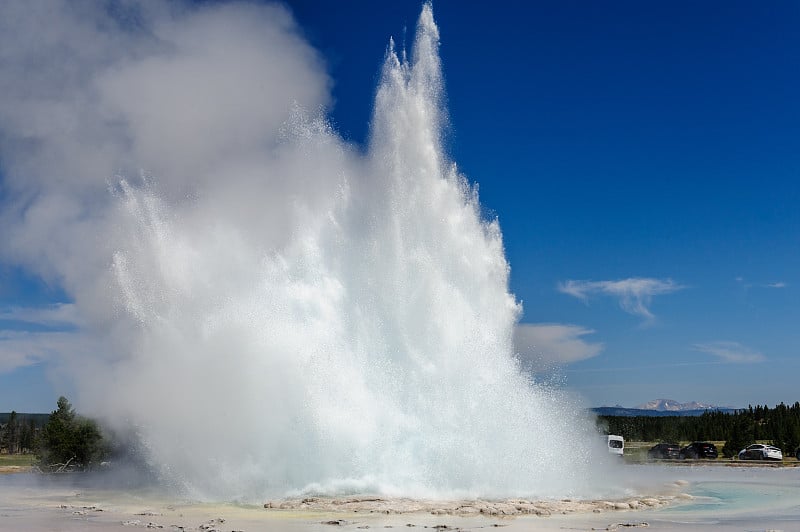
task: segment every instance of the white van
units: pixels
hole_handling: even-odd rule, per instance
[[[622,456],[624,452],[624,437],[617,435],[607,435],[607,444],[609,453],[616,454]]]

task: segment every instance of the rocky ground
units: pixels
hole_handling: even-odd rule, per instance
[[[587,513],[595,513],[653,508],[665,506],[676,500],[687,499],[692,497],[680,491],[686,484],[679,481],[670,486],[670,494],[647,497],[628,498],[617,500],[575,500],[571,499],[549,500],[510,499],[504,500],[457,500],[451,501],[372,497],[329,498],[325,497],[313,497],[275,500],[266,502],[263,506],[269,510],[282,510],[339,513],[384,514],[428,514],[432,515],[513,517],[526,515],[547,516],[558,514]]]

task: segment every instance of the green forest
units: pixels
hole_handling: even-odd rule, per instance
[[[11,454],[35,454],[40,470],[89,469],[99,464],[108,453],[108,446],[96,421],[78,415],[65,397],[60,397],[57,403],[57,409],[48,415],[36,414],[18,414],[14,411],[7,414],[0,414],[0,453]]]
[[[631,417],[617,416],[598,416],[597,424],[609,433],[623,436],[626,440],[674,442],[689,441],[726,441],[722,454],[727,457],[735,456],[739,450],[756,441],[767,442],[782,449],[785,456],[793,455],[800,442],[800,401],[788,406],[782,403],[772,408],[765,406],[752,406],[732,413],[709,411],[699,416],[664,416],[660,417],[638,416]]]

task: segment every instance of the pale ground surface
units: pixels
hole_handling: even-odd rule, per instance
[[[371,497],[286,499],[268,502],[269,509],[259,505],[209,504],[184,501],[147,489],[91,488],[70,486],[63,482],[40,482],[24,474],[0,475],[0,531],[110,531],[129,532],[150,530],[191,531],[258,531],[319,532],[404,529],[477,531],[501,528],[510,532],[532,531],[647,530],[671,531],[710,530],[722,532],[739,531],[800,531],[800,469],[781,470],[762,468],[733,471],[729,468],[702,467],[688,468],[632,468],[633,473],[645,477],[679,475],[686,480],[667,481],[655,496],[609,501],[529,501],[520,499],[501,501],[425,501]]]

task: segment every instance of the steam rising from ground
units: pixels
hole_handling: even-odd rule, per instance
[[[521,309],[508,288],[508,270],[498,223],[481,220],[476,192],[441,151],[443,85],[431,6],[423,7],[411,62],[389,48],[377,94],[367,155],[359,155],[333,132],[317,111],[329,103],[328,82],[318,55],[299,36],[290,16],[282,7],[228,4],[196,8],[120,3],[111,13],[98,2],[32,4],[4,2],[0,19],[2,156],[5,180],[2,226],[11,259],[66,287],[81,318],[80,346],[64,354],[64,364],[79,383],[81,409],[137,429],[150,458],[164,476],[207,498],[252,498],[292,492],[367,492],[419,496],[592,496],[600,485],[592,451],[597,437],[575,404],[561,393],[534,385],[514,357],[513,330]]]

